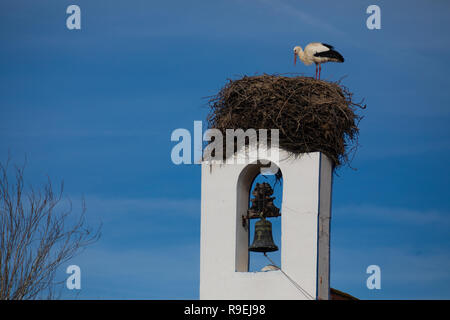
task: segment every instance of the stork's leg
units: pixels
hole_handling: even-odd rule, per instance
[[[319,79],[320,81],[321,71],[321,64],[319,64]]]
[[[317,81],[318,70],[318,66],[319,65],[315,64],[316,69],[315,72],[315,78]]]

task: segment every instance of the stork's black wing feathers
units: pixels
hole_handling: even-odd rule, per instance
[[[331,49],[327,51],[319,52],[315,53],[314,56],[319,57],[326,57],[334,60],[338,62],[344,62],[344,59],[342,55],[338,52],[334,50]]]
[[[333,46],[325,43],[320,43],[331,50],[334,48]]]

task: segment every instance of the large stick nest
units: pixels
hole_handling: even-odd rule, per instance
[[[230,80],[221,91],[210,99],[209,104],[211,109],[208,118],[209,128],[215,128],[220,130],[225,137],[227,129],[279,129],[279,146],[289,152],[296,155],[303,153],[319,151],[327,155],[333,162],[335,167],[349,163],[351,159],[350,155],[356,150],[359,131],[358,125],[362,117],[356,113],[356,108],[366,108],[360,103],[352,102],[352,95],[347,88],[337,83],[333,83],[306,77],[290,77],[274,75],[249,76],[236,80]]]

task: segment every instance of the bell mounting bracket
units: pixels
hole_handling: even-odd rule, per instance
[[[251,219],[264,218],[262,219],[281,216],[280,209],[276,207],[273,203],[275,197],[272,197],[273,191],[271,187],[268,183],[264,182],[265,183],[257,183],[252,193],[253,197],[251,207],[247,210],[246,215],[242,215],[242,224],[245,229],[248,223],[247,221]]]

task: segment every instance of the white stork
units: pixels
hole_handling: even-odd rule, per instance
[[[321,67],[321,63],[332,62],[337,62],[341,63],[344,62],[344,59],[340,53],[334,50],[333,51],[334,47],[330,45],[323,43],[315,42],[307,45],[304,50],[299,46],[294,47],[294,65],[296,64],[296,60],[297,56],[306,65],[310,65],[314,62],[316,66],[316,70],[315,79],[320,79]],[[319,75],[319,77],[316,76]]]

